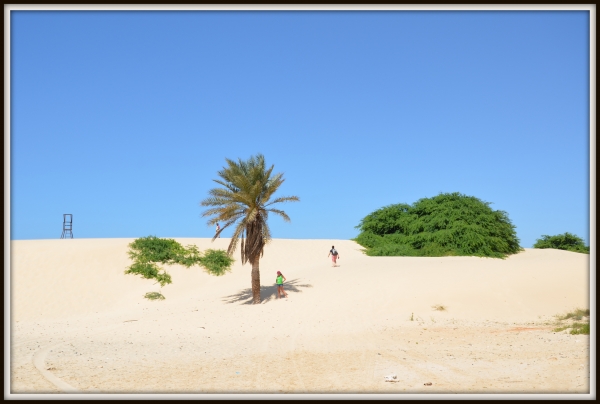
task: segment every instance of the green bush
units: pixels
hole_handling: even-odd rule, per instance
[[[171,276],[162,268],[157,265],[157,263],[171,265],[179,262],[181,257],[185,254],[185,250],[177,241],[170,239],[163,239],[153,236],[149,236],[144,238],[139,238],[129,244],[130,249],[128,252],[129,257],[134,261],[125,272],[125,274],[136,274],[141,276],[146,279],[155,279],[162,287],[173,282]]]
[[[155,279],[162,287],[173,282],[170,275],[164,271],[164,269],[158,267],[155,263],[151,262],[139,262],[135,261],[125,272],[127,274],[136,274],[141,276],[146,279]]]
[[[144,297],[150,300],[164,300],[165,298],[161,293],[157,292],[147,292]]]
[[[388,244],[384,244],[370,248],[365,250],[366,254],[370,256],[419,256],[418,252],[409,245],[401,244],[396,244],[390,243]]]
[[[585,246],[584,240],[573,234],[566,232],[566,233],[553,236],[544,235],[539,239],[536,242],[533,247],[541,249],[551,248],[589,254],[589,246]]]
[[[129,244],[130,249],[128,253],[133,262],[124,273],[139,275],[146,279],[153,279],[162,286],[172,283],[172,278],[165,270],[157,265],[156,263],[170,265],[176,264],[183,265],[188,268],[193,265],[199,265],[205,268],[208,273],[218,276],[222,275],[231,270],[231,266],[234,262],[233,258],[229,257],[225,251],[221,250],[208,250],[203,254],[200,253],[197,247],[193,245],[189,245],[185,248],[175,240],[171,239],[162,239],[154,236],[150,236],[143,238],[139,238]]]
[[[590,333],[590,326],[589,322],[587,323],[574,323],[572,324],[572,328],[570,332],[570,334],[576,335],[579,334],[589,335]]]
[[[590,331],[589,323],[590,311],[589,309],[576,309],[564,315],[557,315],[558,322],[557,323],[558,327],[557,327],[552,331],[557,332],[564,331],[570,329],[570,334],[585,334],[589,335]],[[563,324],[567,320],[574,321],[571,323]],[[586,320],[583,323],[577,322],[581,320]]]
[[[213,275],[218,276],[224,275],[227,271],[231,271],[231,266],[235,260],[227,255],[226,251],[222,250],[217,250],[209,249],[205,251],[204,256],[199,258],[200,265],[202,265],[207,271],[209,273]]]
[[[502,258],[522,250],[513,225],[505,212],[491,210],[490,203],[458,193],[442,193],[435,197],[420,199],[412,205],[402,204],[393,204],[377,210],[363,218],[357,227],[361,232],[354,240],[365,248],[365,254],[372,256],[477,256]]]
[[[152,236],[137,239],[129,245],[130,249],[129,254],[130,258],[139,262],[155,262],[165,264],[171,264],[178,263],[181,256],[185,253],[185,249],[176,241],[172,239],[163,239]]]
[[[563,320],[572,319],[579,321],[580,320],[584,317],[589,317],[590,313],[590,309],[575,309],[575,310],[566,314],[562,316],[558,316],[559,320]]]
[[[378,236],[369,231],[365,231],[360,233],[358,237],[354,240],[359,244],[364,247],[371,248],[384,243],[382,236]]]

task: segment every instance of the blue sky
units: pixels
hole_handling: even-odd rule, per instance
[[[358,234],[355,227],[368,213],[391,203],[409,203],[444,192],[460,192],[492,203],[492,208],[507,212],[524,247],[531,247],[542,234],[576,233],[589,243],[589,154],[590,148],[589,13],[584,11],[361,11],[357,12],[129,11],[13,11],[11,15],[11,104],[10,163],[11,239],[48,239],[61,237],[63,213],[72,213],[74,238],[165,237],[211,237],[215,230],[205,222],[199,202],[206,197],[226,159],[247,158],[259,152],[287,178],[278,195],[298,195],[302,202],[280,205],[292,218],[291,224],[273,216],[270,223],[274,238],[350,239]]]

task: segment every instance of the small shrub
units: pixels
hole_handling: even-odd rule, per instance
[[[432,306],[434,310],[439,311],[445,311],[446,309],[446,307],[442,305],[436,305]]]
[[[165,298],[161,293],[157,292],[147,292],[144,297],[150,300],[164,300]]]
[[[575,309],[575,310],[566,314],[562,316],[558,316],[559,320],[565,320],[569,319],[580,320],[584,317],[589,317],[590,313],[590,309]]]
[[[223,276],[226,272],[231,271],[231,266],[235,260],[233,258],[227,255],[226,251],[222,250],[217,250],[209,249],[205,251],[203,256],[199,258],[199,262],[207,271],[209,273],[216,276]]]
[[[590,324],[588,323],[573,323],[571,327],[572,329],[569,333],[575,335],[580,334],[584,334],[589,335],[590,333]]]
[[[563,315],[556,316],[558,320],[557,327],[552,331],[559,332],[567,330],[570,330],[569,333],[574,335],[579,334],[585,334],[589,335],[589,323],[590,309],[575,309],[573,311]],[[587,322],[582,323],[576,322],[585,318],[588,317]],[[569,320],[574,321],[573,323],[569,324],[563,324],[562,322]]]
[[[566,233],[553,236],[545,235],[538,239],[532,248],[544,249],[548,248],[559,249],[569,251],[589,254],[589,246],[585,246],[584,240],[573,234],[566,232]]]
[[[588,335],[589,335],[590,331],[590,324],[588,323],[578,323],[576,322],[570,325],[561,326],[554,329],[552,330],[555,332],[559,332],[563,331],[568,330],[570,329],[569,333],[573,335],[583,334]]]

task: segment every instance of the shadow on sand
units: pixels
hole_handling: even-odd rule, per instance
[[[223,301],[227,303],[236,303],[241,302],[241,304],[252,304],[252,288],[247,288],[236,294],[230,295],[223,298]],[[277,287],[274,285],[270,286],[261,286],[260,290],[261,294],[261,303],[266,303],[277,298]],[[313,286],[309,284],[300,284],[298,279],[296,279],[284,282],[284,289],[288,294],[293,293],[300,293],[302,292],[301,288],[309,288]]]

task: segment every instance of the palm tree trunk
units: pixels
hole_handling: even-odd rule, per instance
[[[260,285],[259,261],[258,256],[252,263],[251,279],[253,299],[253,304],[261,304]]]

